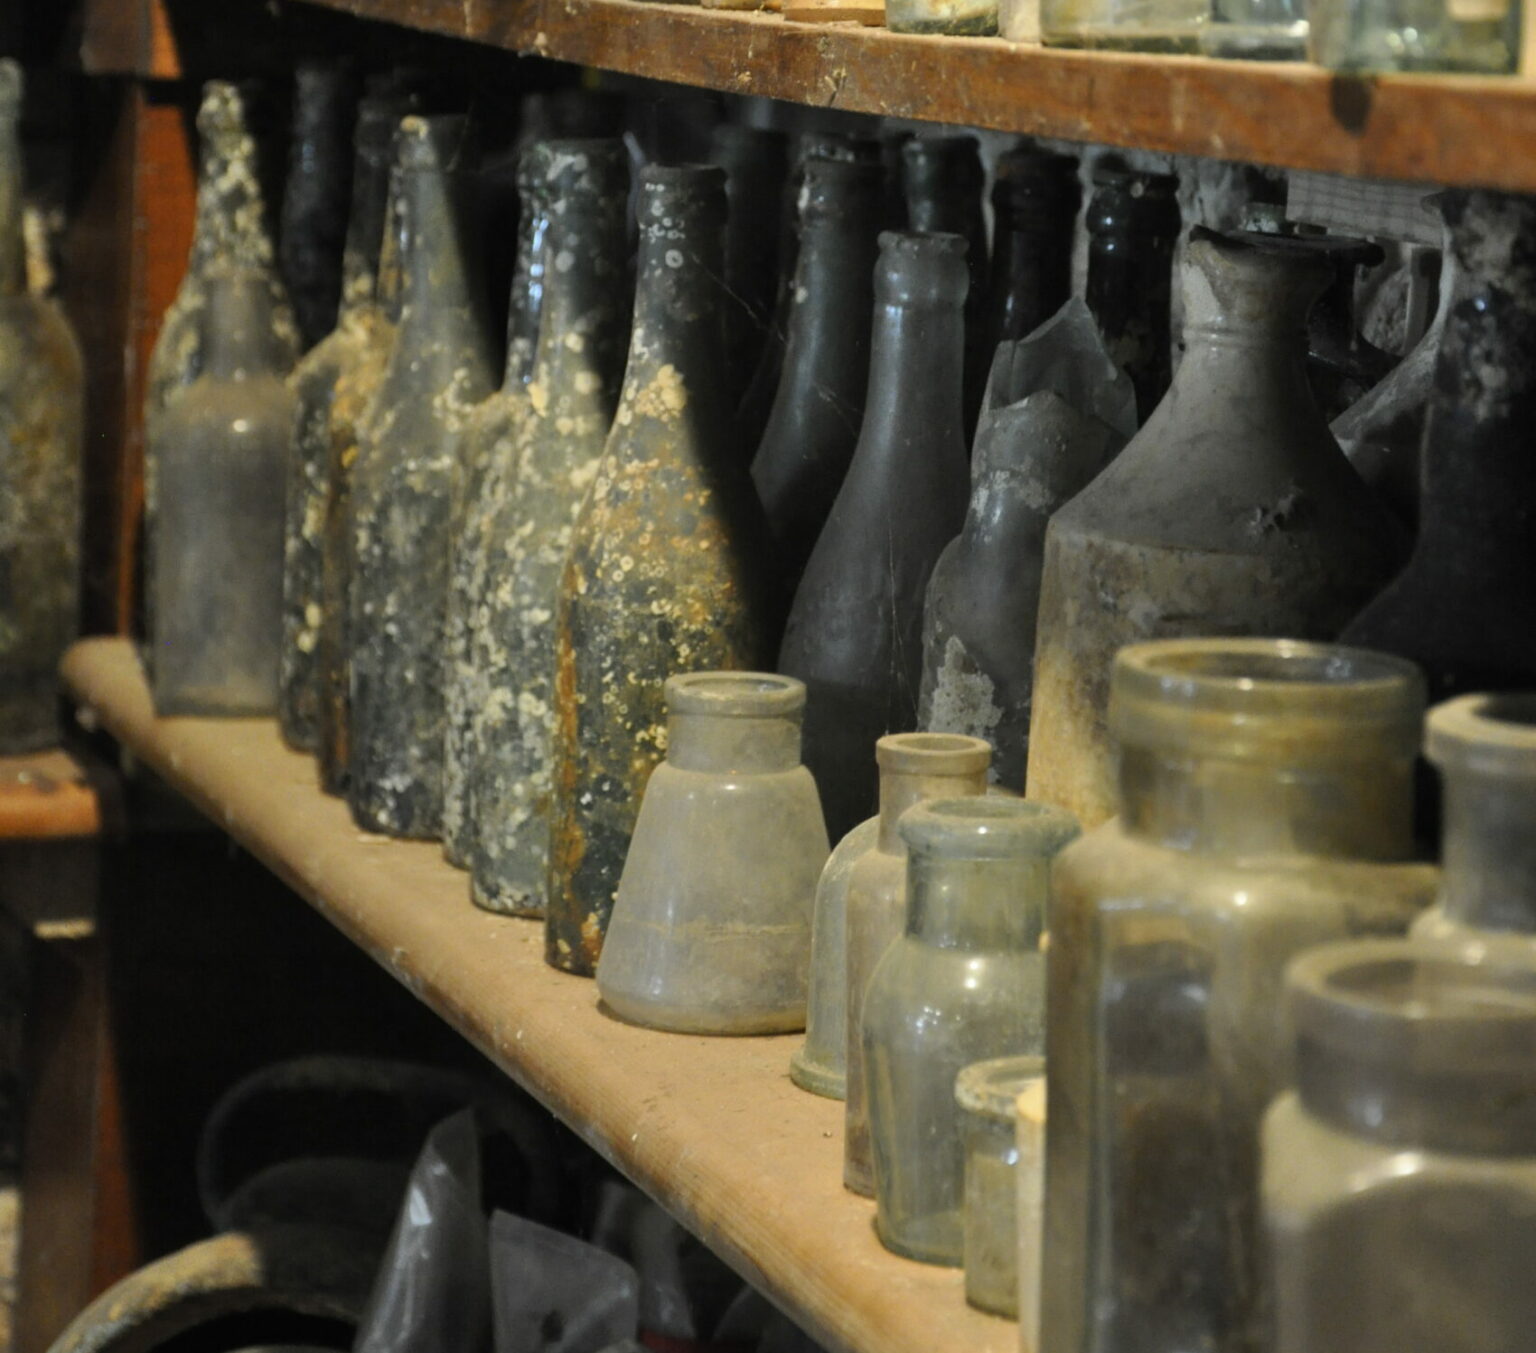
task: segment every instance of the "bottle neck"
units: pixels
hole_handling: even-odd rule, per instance
[[[271,266],[272,249],[254,139],[244,130],[222,128],[205,136],[202,146],[191,256],[205,266],[215,263],[257,268]]]
[[[976,952],[1035,952],[1039,947],[1050,874],[1050,860],[1035,855],[989,860],[951,859],[933,853],[909,856],[906,934],[930,946]]]
[[[263,276],[244,274],[234,278],[216,278],[211,281],[204,328],[205,372],[210,379],[223,381],[241,381],[272,372],[272,312],[269,286]]]
[[[546,238],[549,226],[549,207],[543,181],[544,157],[537,146],[525,151],[517,179],[520,204],[518,230],[509,303],[503,390],[512,394],[531,379],[540,332],[544,295]]]
[[[850,362],[827,362],[827,350],[868,352],[868,331],[848,322],[849,316],[869,312],[872,305],[874,203],[869,209],[839,217],[827,216],[804,224],[792,291],[783,372],[775,402],[807,399],[815,389],[824,389],[827,378],[850,374]],[[831,393],[855,401],[863,399],[865,388],[850,391],[833,389]],[[851,365],[868,367],[862,358]],[[867,369],[860,372],[867,380]]]
[[[474,215],[469,209],[468,186],[460,176],[433,169],[414,168],[400,174],[400,236],[403,285],[399,338],[395,351],[418,360],[425,354],[451,371],[462,363],[464,351],[481,351],[483,337],[476,303],[475,261],[478,257]]]
[[[342,264],[341,314],[344,318],[376,303],[389,193],[390,169],[387,156],[380,147],[359,147],[355,162],[352,197]]]
[[[0,298],[18,296],[26,290],[25,255],[23,229],[23,181],[18,122],[19,108],[9,107],[0,110]]]
[[[1233,857],[1295,855],[1372,862],[1402,861],[1411,858],[1412,762],[1382,758],[1311,766],[1171,755],[1127,745],[1121,751],[1119,779],[1122,828],[1129,834],[1168,848],[1196,854]]]
[[[598,396],[610,405],[623,355],[625,282],[625,198],[617,193],[613,196],[586,195],[568,198],[548,229],[549,253],[556,263],[546,274],[531,378],[555,394]],[[600,384],[588,390],[579,372],[597,372]],[[509,351],[508,381],[521,380],[511,369],[513,360]]]
[[[901,817],[916,804],[932,799],[976,796],[985,793],[987,785],[987,771],[984,767],[976,772],[948,774],[897,771],[882,768],[879,780],[879,812],[878,849],[883,853],[901,856],[906,855],[906,846],[897,827]]]
[[[961,387],[964,334],[963,318],[960,306],[940,303],[902,304],[885,301],[876,305],[864,423],[859,436],[859,452],[866,458],[873,449],[880,464],[879,473],[892,493],[907,481],[900,462],[911,456],[927,456],[935,443],[952,438],[963,445]]]
[[[1465,770],[1444,771],[1444,823],[1441,895],[1445,917],[1473,929],[1536,934],[1536,834],[1530,827],[1536,820],[1536,778],[1481,774]]]
[[[755,774],[791,771],[800,764],[801,726],[799,717],[750,717],[676,713],[669,715],[667,762],[677,769],[717,774],[738,773]]]
[[[670,227],[643,221],[639,252],[633,325],[625,383],[637,392],[649,387],[667,367],[672,380],[680,380],[683,397],[690,401],[721,398],[725,387],[722,340],[720,283],[723,263],[722,221],[716,211],[688,212],[689,202],[669,209]]]

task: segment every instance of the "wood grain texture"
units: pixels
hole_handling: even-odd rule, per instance
[[[132,647],[121,639],[81,642],[65,659],[68,686],[110,732],[316,906],[333,923],[832,1349],[854,1353],[1015,1353],[1018,1327],[965,1306],[961,1273],[903,1261],[883,1250],[872,1231],[873,1206],[841,1189],[841,1104],[803,1093],[787,1079],[788,1060],[800,1036],[732,1039],[671,1036],[626,1026],[598,1012],[594,984],[545,966],[541,924],[480,913],[467,900],[467,876],[445,864],[436,845],[395,841],[359,832],[339,801],[319,795],[313,761],[286,750],[272,721],[156,719]]]
[[[745,94],[763,95],[815,105],[1047,136],[1382,178],[1536,191],[1536,82],[1515,78],[1436,76],[1344,78],[1310,66],[1036,48],[990,39],[910,36],[848,26],[791,25],[775,15],[621,0],[310,0],[354,14],[602,68]]]

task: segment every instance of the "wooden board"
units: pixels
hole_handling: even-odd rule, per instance
[[[1468,184],[1536,192],[1536,82],[1519,78],[1436,76],[1345,77],[1305,65],[1046,49],[987,39],[910,36],[851,26],[810,27],[787,23],[777,15],[621,0],[309,0],[358,15],[597,67],[734,92],[855,111],[987,127],[1014,132],[1389,179]]]
[[[99,798],[79,763],[63,751],[53,750],[27,755],[0,757],[0,842],[31,841],[96,836],[102,828]]]
[[[1015,1353],[1018,1326],[966,1307],[961,1273],[912,1263],[885,1252],[873,1233],[871,1204],[841,1189],[841,1104],[801,1092],[787,1079],[788,1060],[800,1037],[725,1039],[658,1034],[621,1024],[598,1012],[594,984],[550,969],[542,960],[542,926],[479,912],[468,901],[466,876],[445,864],[436,845],[395,842],[358,831],[342,804],[317,792],[312,760],[285,750],[270,720],[156,720],[132,647],[122,639],[95,639],[76,645],[63,666],[68,685],[101,725],[314,904],[316,908],[830,1348],[854,1353]]]

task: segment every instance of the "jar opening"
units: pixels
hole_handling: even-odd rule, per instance
[[[798,713],[805,703],[805,686],[795,678],[769,673],[747,672],[700,672],[673,675],[666,681],[664,695],[671,714],[701,714],[719,717],[771,718]]]
[[[1430,711],[1426,727],[1426,752],[1430,759],[1445,770],[1471,771],[1480,774],[1536,778],[1536,693],[1471,694],[1443,703]]]
[[[899,774],[968,775],[983,773],[991,765],[992,747],[984,740],[964,735],[937,733],[886,734],[876,742],[876,760],[880,769]]]
[[[1075,816],[1055,806],[999,796],[980,796],[930,799],[906,811],[898,827],[913,854],[936,853],[960,859],[1050,858],[1081,833]]]

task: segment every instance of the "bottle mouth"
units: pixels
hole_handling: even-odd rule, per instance
[[[1369,650],[1283,639],[1166,639],[1128,646],[1116,654],[1111,675],[1109,728],[1122,745],[1178,754],[1218,756],[1227,759],[1279,760],[1295,765],[1391,758],[1409,762],[1418,749],[1425,696],[1423,676],[1411,662]]]
[[[1536,779],[1536,692],[1469,694],[1430,709],[1426,722],[1425,752],[1428,758],[1444,772],[1462,772],[1514,778]]]
[[[970,284],[966,259],[968,244],[962,235],[944,232],[908,232],[884,231],[879,234],[880,254],[875,276],[877,302],[912,307],[953,305],[959,308],[964,302]]]
[[[773,673],[713,671],[679,674],[668,677],[663,692],[671,715],[706,715],[714,717],[759,718],[783,717],[798,714],[805,705],[806,687],[798,679]]]
[[[1011,1125],[1016,1119],[1018,1096],[1046,1075],[1045,1056],[1033,1055],[995,1058],[971,1064],[960,1071],[955,1084],[955,1101],[963,1111]]]
[[[427,115],[414,114],[401,118],[396,143],[399,169],[406,172],[417,171],[463,172],[472,167],[474,136],[468,116],[460,114]]]
[[[887,734],[878,739],[875,749],[877,765],[884,771],[900,774],[925,775],[975,775],[985,773],[991,763],[994,749],[984,740],[963,734],[920,733]]]
[[[704,164],[680,164],[676,165],[648,164],[641,169],[640,180],[642,188],[661,190],[665,189],[678,190],[689,189],[701,192],[716,190],[724,191],[725,172],[721,167]]]
[[[946,858],[971,860],[1050,859],[1082,832],[1074,815],[1055,806],[1006,797],[984,796],[930,799],[909,809],[900,819],[899,832],[913,855],[940,854]]]

